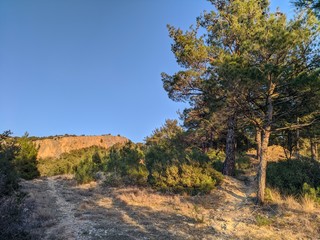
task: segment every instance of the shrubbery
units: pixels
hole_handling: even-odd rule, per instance
[[[84,159],[78,165],[74,167],[74,175],[77,182],[81,184],[88,183],[94,180],[94,176],[98,169],[98,167],[96,163],[95,163],[90,159]]]
[[[210,158],[197,149],[187,147],[183,140],[183,130],[178,126],[176,121],[167,120],[165,125],[161,128],[154,131],[153,135],[146,139],[147,148],[146,155],[146,166],[149,172],[148,181],[151,185],[160,190],[174,192],[185,192],[190,194],[207,193],[216,186],[215,185],[221,181],[222,175],[215,170],[210,163]]]
[[[225,159],[226,156],[224,151],[217,150],[213,149],[210,149],[207,154],[214,169],[220,172],[222,172],[223,167],[223,163]]]
[[[19,176],[20,177],[27,180],[33,179],[39,176],[40,176],[40,174],[37,167],[37,156],[38,150],[35,146],[33,142],[28,138],[28,134],[26,133],[23,137],[18,139],[17,142],[20,148],[20,149],[13,162],[15,169]]]
[[[299,195],[304,193],[308,190],[310,192],[312,188],[315,189],[320,186],[320,163],[307,158],[302,158],[299,160],[291,160],[269,163],[267,169],[267,184],[274,188],[277,188],[282,194]]]
[[[115,181],[116,185],[123,184],[129,184],[146,185],[147,181],[148,172],[144,164],[144,158],[143,145],[135,144],[130,141],[124,144],[117,144],[112,147],[109,154],[107,164],[107,170],[109,173],[107,176],[106,182],[113,184],[112,182]]]
[[[15,139],[10,137],[11,132],[7,131],[0,135],[0,239],[31,239],[24,221],[23,220],[22,213],[23,194],[19,190],[19,174],[23,176],[21,173],[25,173],[30,171],[21,171],[21,169],[26,170],[29,168],[19,168],[26,165],[18,165],[13,163],[16,161],[17,156],[21,156],[21,149]],[[17,169],[19,169],[20,173],[17,173]]]
[[[64,153],[57,159],[52,158],[40,159],[38,161],[38,168],[40,172],[41,176],[51,176],[63,174],[74,174],[74,168],[80,164],[83,159],[90,159],[101,167],[106,166],[105,161],[109,151],[102,147],[92,146],[92,147],[76,150],[74,150],[68,153]]]
[[[0,136],[0,197],[11,194],[17,190],[19,186],[18,183],[18,176],[14,168],[13,161],[15,157],[19,150],[16,144],[3,134],[1,135]]]
[[[303,185],[302,192],[303,190],[303,195],[306,196],[319,204],[320,204],[320,186],[319,186],[316,188],[311,187],[309,184],[305,183]]]

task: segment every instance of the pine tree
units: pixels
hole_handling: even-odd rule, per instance
[[[239,117],[244,117],[257,131],[258,152],[260,162],[258,178],[258,202],[263,203],[266,177],[266,155],[270,136],[275,127],[281,129],[278,119],[288,117],[295,107],[293,102],[286,111],[282,106],[295,97],[288,91],[293,88],[298,89],[303,89],[319,80],[319,74],[316,70],[319,66],[319,50],[316,42],[319,31],[319,24],[315,16],[310,13],[297,15],[295,19],[288,21],[285,15],[279,12],[271,13],[269,9],[269,2],[249,0],[243,1],[236,0],[228,1],[210,0],[216,10],[206,13],[197,19],[197,27],[184,32],[169,25],[169,33],[174,42],[172,46],[172,50],[183,70],[178,72],[171,76],[166,74],[162,75],[165,89],[168,93],[170,98],[176,101],[185,101],[190,103],[191,109],[201,106],[207,106],[207,116],[213,112],[219,114],[215,116],[225,116],[228,133],[226,148],[227,156],[225,165],[227,169],[233,165],[234,144],[236,121]],[[199,31],[201,27],[206,33],[200,36]],[[310,93],[316,89],[310,89]]]

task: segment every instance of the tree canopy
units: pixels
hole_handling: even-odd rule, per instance
[[[213,122],[225,126],[228,130],[226,145],[226,152],[233,154],[234,138],[238,120],[244,121],[244,124],[253,126],[259,134],[258,141],[260,160],[258,202],[264,202],[264,194],[266,163],[265,156],[271,133],[277,129],[290,128],[296,123],[296,119],[289,120],[293,113],[298,113],[309,118],[305,124],[318,121],[319,115],[319,108],[305,109],[304,105],[313,97],[319,99],[319,34],[319,22],[312,12],[298,13],[293,20],[288,20],[285,14],[280,12],[270,13],[269,1],[240,0],[228,1],[211,0],[214,9],[197,18],[196,26],[186,31],[168,25],[169,34],[173,41],[172,50],[182,69],[178,72],[171,75],[163,73],[162,76],[164,88],[172,100],[189,102],[190,108],[184,111],[184,120],[187,125],[192,121],[196,123],[193,127],[199,129],[201,122]],[[233,165],[231,155],[230,160]]]

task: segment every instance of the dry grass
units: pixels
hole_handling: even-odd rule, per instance
[[[74,216],[74,220],[84,223],[90,222],[89,226],[94,226],[101,238],[122,233],[126,231],[140,239],[151,234],[155,239],[292,239],[317,239],[313,237],[320,235],[320,219],[317,215],[315,206],[306,199],[300,202],[292,196],[285,197],[272,188],[269,193],[271,205],[264,207],[258,207],[244,194],[248,192],[244,183],[235,179],[229,178],[218,188],[209,195],[201,196],[189,196],[164,194],[148,188],[128,187],[121,187],[113,188],[94,183],[79,186],[72,180],[55,178],[50,181],[55,181],[56,191],[66,201],[70,198],[70,204],[76,207],[70,209]],[[45,179],[39,182],[35,181],[25,186],[26,189],[30,188],[32,198],[37,201],[36,214],[39,216],[32,221],[44,222],[37,227],[37,232],[49,229],[48,233],[54,233],[59,226],[53,219],[63,219],[62,215],[64,206],[60,206],[59,210],[53,207],[55,200],[52,191],[46,191],[48,186]],[[81,226],[85,229],[86,225]]]
[[[301,198],[301,202],[302,210],[307,213],[311,213],[315,211],[316,207],[316,203],[313,199],[306,195],[302,197]]]
[[[284,148],[278,145],[273,145],[268,147],[267,158],[267,160],[273,162],[273,161],[284,160],[286,159],[285,152],[286,150],[282,149]],[[256,149],[251,149],[246,153],[255,156],[256,154]]]
[[[297,199],[292,196],[286,196],[284,202],[285,205],[288,209],[293,210],[301,210],[301,206],[297,200]]]
[[[307,213],[312,213],[320,211],[320,209],[315,200],[311,198],[306,195],[298,199],[293,196],[289,195],[290,196],[282,196],[278,190],[268,188],[268,194],[272,203],[278,205],[278,206],[283,208],[283,210],[288,211],[301,211]]]
[[[159,211],[164,211],[173,212],[189,210],[192,207],[186,202],[181,201],[181,196],[175,195],[169,196],[171,195],[166,195],[158,193],[152,190],[148,190],[135,188],[125,188],[127,189],[117,190],[117,194],[120,199],[128,205],[149,207],[151,209]]]
[[[281,195],[279,191],[275,189],[272,189],[268,188],[268,193],[271,201],[276,204],[281,205],[284,203],[284,200]]]

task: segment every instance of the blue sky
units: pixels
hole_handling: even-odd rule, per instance
[[[136,142],[141,141],[157,127],[161,126],[166,119],[178,118],[177,111],[183,109],[183,104],[171,101],[163,89],[160,72],[175,73],[179,68],[170,49],[171,40],[168,36],[166,23],[185,29],[195,22],[195,18],[204,10],[210,10],[210,4],[204,0],[91,0],[0,0],[0,132],[10,129],[18,137],[27,131],[33,136],[44,136],[60,134],[95,135],[110,133],[114,135],[120,134]],[[272,0],[272,10],[278,5],[282,11],[292,15],[293,8],[288,0],[280,1]]]

